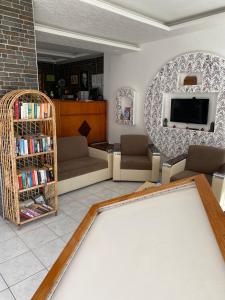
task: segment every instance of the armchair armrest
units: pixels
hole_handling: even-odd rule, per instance
[[[97,149],[98,148],[88,147],[89,152],[89,156],[92,157],[101,159],[106,160],[108,160],[108,157],[109,153],[103,150]]]
[[[225,164],[221,166],[218,171],[213,174],[212,183],[212,189],[223,211],[225,211]]]
[[[160,152],[157,147],[153,144],[149,144],[148,147],[148,156],[152,163],[152,181],[158,181],[160,176],[160,158]]]
[[[121,150],[121,146],[120,143],[115,143],[113,149],[114,154],[115,152],[118,153],[119,152],[120,154]]]
[[[120,144],[118,143],[116,144],[114,144],[113,157],[113,180],[120,180],[120,171],[121,155]]]
[[[187,154],[183,154],[173,159],[168,160],[167,162],[163,163],[162,172],[162,183],[165,184],[170,182],[170,178],[174,175],[184,171],[186,163]]]
[[[148,147],[151,152],[153,156],[160,156],[160,152],[158,148],[153,144],[149,144]]]
[[[114,145],[112,144],[106,143],[108,142],[105,142],[101,143],[94,143],[89,145],[89,147],[97,149],[110,153],[112,153],[114,148]]]
[[[113,167],[113,156],[111,152],[109,152],[95,148],[91,147],[88,147],[90,157],[98,158],[107,161],[108,165],[108,168],[109,176],[112,177]]]
[[[225,178],[225,164],[223,164],[219,169],[218,171],[213,173],[213,176],[223,179]]]
[[[182,154],[178,156],[163,163],[163,166],[167,167],[171,167],[183,160],[187,158],[187,154]]]

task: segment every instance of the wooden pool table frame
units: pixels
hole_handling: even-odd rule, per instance
[[[84,238],[94,221],[97,215],[103,210],[114,205],[126,203],[128,201],[133,201],[142,196],[156,194],[159,192],[167,190],[172,190],[177,187],[194,182],[195,182],[196,186],[209,220],[222,255],[225,261],[225,216],[208,183],[204,175],[196,176],[174,182],[168,184],[150,188],[146,190],[133,193],[95,204],[91,207],[81,223],[50,270],[33,296],[31,300],[43,300],[48,298],[62,275],[73,256],[76,252],[81,244]]]

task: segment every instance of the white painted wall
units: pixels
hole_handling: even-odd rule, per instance
[[[215,29],[195,32],[167,39],[149,43],[142,45],[142,50],[138,52],[121,55],[113,55],[105,54],[104,67],[104,96],[108,101],[108,136],[110,142],[118,142],[121,134],[124,133],[145,133],[144,117],[144,107],[145,93],[149,84],[157,72],[167,61],[180,54],[191,51],[205,51],[217,54],[225,57],[225,25],[222,27],[215,27]],[[137,92],[137,106],[136,125],[132,127],[119,125],[115,123],[115,97],[117,89],[123,86],[128,86],[134,88]]]

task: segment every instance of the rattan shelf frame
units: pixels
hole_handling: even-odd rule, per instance
[[[24,224],[53,213],[57,214],[58,208],[57,185],[57,151],[56,132],[55,109],[54,105],[50,98],[43,93],[36,90],[16,90],[8,93],[1,99],[0,106],[0,156],[2,167],[3,180],[2,184],[3,188],[3,199],[4,215],[6,219],[18,225]],[[18,181],[18,160],[26,160],[30,169],[37,168],[41,168],[45,167],[45,159],[48,159],[47,163],[51,162],[50,168],[52,166],[54,177],[54,181],[24,189],[25,190],[19,190]],[[47,152],[36,153],[20,156],[16,156],[15,151],[15,139],[18,135],[19,132],[27,136],[32,135],[46,135],[51,136],[52,142],[52,150]],[[35,192],[42,192],[45,196],[53,210],[37,217],[26,220],[20,218],[20,201],[24,200],[22,195],[26,194],[26,199]],[[48,118],[16,119],[14,117],[14,105],[17,100],[22,102],[41,103],[48,103],[48,107],[50,108],[50,114]]]

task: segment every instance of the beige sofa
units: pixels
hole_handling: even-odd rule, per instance
[[[153,144],[149,144],[149,140],[147,136],[143,135],[121,135],[121,139],[120,144],[114,144],[113,163],[113,180],[118,181],[122,180],[127,181],[155,181],[159,180],[160,158],[160,154],[157,148]]]
[[[112,153],[111,153],[90,147],[88,147],[87,140],[84,136],[72,136],[70,137],[64,137],[58,138],[57,142],[58,164],[58,195],[90,185],[104,180],[112,178]]]
[[[169,183],[169,182],[203,173],[212,187],[212,189],[221,206],[224,211],[225,209],[225,149],[220,149],[218,148],[200,145],[190,145],[189,148],[188,153],[179,156],[164,163],[162,170],[162,184]]]

